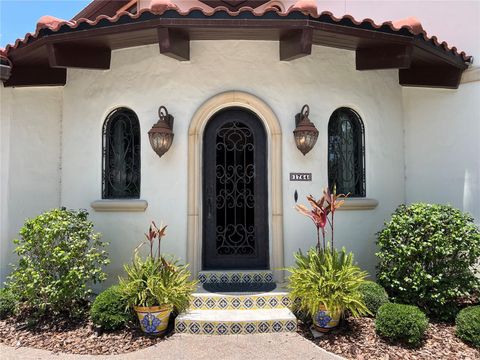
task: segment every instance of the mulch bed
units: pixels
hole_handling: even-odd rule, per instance
[[[430,323],[424,342],[420,347],[414,349],[390,343],[377,336],[375,332],[374,319],[368,318],[360,318],[356,319],[348,318],[341,328],[314,340],[308,325],[303,324],[299,327],[302,335],[326,350],[349,359],[370,360],[380,359],[385,360],[417,360],[442,359],[469,360],[480,359],[480,352],[464,343],[455,336],[455,327],[442,323]]]
[[[14,320],[0,320],[0,343],[14,347],[30,347],[47,350],[57,353],[58,352],[76,354],[105,355],[127,353],[151,346],[163,340],[165,336],[157,337],[149,337],[145,335],[139,330],[135,328],[111,332],[98,332],[90,322],[86,320],[75,322],[63,320],[52,321],[41,323],[32,328],[28,328],[20,326]],[[171,329],[167,333],[171,333]]]

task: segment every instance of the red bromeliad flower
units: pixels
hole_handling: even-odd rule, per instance
[[[156,225],[154,221],[152,221],[149,228],[148,232],[144,234],[149,244],[150,248],[150,254],[151,258],[154,258],[153,247],[155,241],[158,237],[158,246],[156,254],[157,257],[160,257],[161,251],[160,252],[162,238],[166,235],[166,230],[167,226],[163,226],[163,224],[159,229]],[[146,243],[147,242],[143,242],[137,247],[135,251],[138,251],[140,247]]]
[[[152,225],[154,226],[156,233],[157,238],[158,236],[158,242],[157,257],[160,258],[161,250],[160,252],[161,246],[161,242],[162,238],[166,235],[166,231],[167,225],[163,226],[163,223],[160,227],[160,228],[157,227],[154,221],[152,221]]]
[[[149,243],[150,247],[150,256],[153,257],[153,244],[158,234],[158,230],[155,225],[153,221],[149,228],[148,233],[145,233],[145,235]]]
[[[322,232],[323,242],[323,248],[325,248],[325,227],[327,223],[328,219],[329,207],[324,206],[325,202],[325,196],[322,196],[318,201],[314,199],[312,195],[306,197],[312,208],[310,209],[303,205],[295,205],[296,210],[308,217],[313,221],[317,229],[317,247],[319,251],[321,249],[320,242],[320,231]]]
[[[345,201],[344,199],[349,195],[340,194],[336,195],[336,188],[334,185],[333,194],[327,187],[323,191],[323,195],[319,200],[315,200],[312,195],[308,196],[307,199],[311,206],[311,210],[303,205],[296,205],[295,209],[312,220],[317,228],[317,247],[319,251],[322,249],[320,242],[320,232],[321,230],[323,241],[323,250],[326,250],[326,245],[325,228],[328,222],[329,223],[332,235],[331,238],[331,248],[334,249],[333,243],[334,239],[334,213]],[[328,218],[330,214],[331,219]]]
[[[336,194],[336,186],[334,185],[332,193],[328,187],[324,189],[324,193],[323,197],[327,203],[327,205],[331,214],[331,219],[330,223],[331,231],[331,248],[333,253],[334,245],[334,214],[336,210],[344,204],[345,200],[349,194]]]

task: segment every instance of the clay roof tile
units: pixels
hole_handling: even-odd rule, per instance
[[[74,25],[75,21],[68,21],[48,15],[47,15],[40,17],[40,18],[37,22],[37,23],[36,27],[37,31],[42,28],[48,28],[54,31],[57,31],[59,27],[63,25],[64,24]]]
[[[392,21],[392,25],[396,30],[400,30],[403,27],[407,27],[416,35],[420,34],[420,33],[424,32],[423,26],[422,25],[419,20],[415,17],[408,17],[408,18]]]
[[[317,17],[319,16],[318,12],[318,8],[315,0],[297,0],[295,4],[294,4],[289,8],[287,12],[298,11],[300,11],[310,15],[310,16]]]
[[[92,20],[84,18],[68,21],[49,16],[42,17],[37,24],[35,34],[27,33],[23,40],[18,38],[14,45],[7,45],[5,50],[6,54],[18,47],[27,43],[33,38],[39,38],[41,30],[47,28],[55,32],[65,25],[73,29],[85,23],[93,27],[102,20],[105,19],[112,23],[116,23],[119,19],[127,16],[133,19],[138,19],[144,13],[148,12],[155,15],[161,15],[168,10],[175,10],[179,15],[185,16],[194,11],[200,11],[206,16],[212,16],[218,12],[225,12],[230,16],[237,16],[243,12],[250,12],[256,16],[261,16],[268,12],[275,12],[282,16],[286,16],[292,12],[299,11],[313,18],[318,18],[327,16],[333,21],[339,23],[349,19],[355,25],[361,25],[368,24],[375,29],[379,29],[383,27],[388,26],[393,32],[400,32],[405,29],[415,36],[420,36],[426,41],[431,43],[435,46],[441,48],[445,51],[461,57],[464,62],[470,62],[472,56],[468,56],[463,52],[459,53],[455,47],[450,48],[446,42],[440,43],[436,36],[428,37],[420,22],[416,18],[412,17],[402,20],[385,22],[381,24],[376,24],[372,19],[365,19],[359,22],[352,15],[345,15],[340,18],[336,18],[331,12],[326,11],[319,13],[315,0],[299,0],[295,3],[285,12],[279,12],[277,8],[272,6],[262,7],[257,11],[250,7],[243,7],[236,11],[232,11],[223,6],[212,8],[204,4],[201,6],[195,5],[180,8],[171,0],[152,0],[150,7],[142,9],[135,14],[123,11],[118,13],[112,17],[101,15]]]

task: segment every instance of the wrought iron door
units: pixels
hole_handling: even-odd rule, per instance
[[[250,111],[238,108],[229,108],[218,113],[209,121],[204,132],[203,171],[203,269],[268,269],[268,241],[267,160],[266,137],[265,130],[259,119]]]

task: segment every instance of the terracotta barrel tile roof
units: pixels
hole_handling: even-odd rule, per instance
[[[400,33],[406,29],[411,35],[422,37],[426,41],[456,56],[460,56],[465,62],[469,62],[471,57],[466,55],[463,51],[459,53],[456,47],[450,48],[446,42],[439,42],[436,36],[429,37],[417,19],[411,18],[395,21],[388,21],[377,25],[372,19],[364,19],[359,21],[350,15],[345,15],[339,18],[335,17],[331,12],[325,11],[319,13],[314,0],[299,0],[284,12],[280,12],[276,7],[270,7],[264,8],[259,11],[250,7],[243,7],[236,11],[231,11],[223,6],[212,8],[200,2],[193,2],[197,5],[187,8],[181,8],[171,0],[152,0],[150,7],[141,9],[136,15],[128,12],[121,12],[111,17],[105,15],[101,15],[92,20],[84,18],[68,21],[49,16],[43,16],[38,22],[35,33],[29,33],[22,39],[17,39],[14,45],[7,45],[6,50],[7,56],[9,52],[34,40],[41,37],[41,30],[48,29],[54,32],[65,26],[73,29],[77,28],[81,25],[86,25],[93,27],[103,20],[114,23],[125,17],[136,19],[140,18],[143,13],[150,13],[154,15],[163,15],[167,10],[172,10],[183,16],[186,16],[195,11],[199,11],[206,16],[213,16],[218,13],[226,13],[232,17],[238,16],[243,13],[251,13],[255,16],[259,17],[264,15],[269,12],[274,12],[281,16],[286,16],[295,12],[300,12],[315,19],[323,19],[330,20],[336,23],[341,23],[350,22],[354,25],[359,26],[369,26],[373,29],[381,29],[387,27],[393,32]]]
[[[316,17],[318,17],[318,8],[315,0],[298,0],[295,4],[290,7],[287,12],[294,11],[301,11],[307,13],[311,16]]]
[[[30,59],[43,69],[49,69],[50,55],[44,45],[52,46],[56,43],[64,44],[73,39],[93,39],[93,43],[97,37],[89,35],[110,33],[125,34],[131,29],[154,29],[160,24],[168,24],[194,26],[188,31],[194,31],[197,24],[207,24],[213,28],[220,24],[227,26],[244,28],[250,25],[257,27],[257,36],[262,33],[258,29],[263,27],[278,30],[291,25],[309,29],[316,34],[315,44],[327,46],[339,46],[351,50],[360,51],[369,50],[368,45],[381,46],[391,49],[415,49],[408,66],[399,68],[399,84],[410,86],[435,86],[451,88],[458,87],[462,73],[472,61],[472,57],[458,51],[456,47],[450,48],[446,42],[439,42],[436,36],[429,37],[419,21],[415,17],[394,21],[388,21],[378,24],[371,19],[356,20],[351,14],[336,18],[330,11],[319,12],[315,0],[298,0],[288,7],[284,1],[274,0],[266,3],[262,0],[255,4],[263,4],[257,7],[247,6],[255,3],[246,0],[245,6],[218,6],[214,8],[198,0],[151,0],[142,2],[143,6],[134,13],[118,10],[129,7],[131,2],[124,0],[113,1],[95,0],[71,20],[67,21],[51,16],[42,16],[39,20],[34,33],[27,33],[23,39],[17,39],[13,45],[7,45],[6,49],[0,49],[1,81],[8,82],[11,68],[16,79],[7,86],[32,86],[21,74],[28,73],[31,66]],[[58,85],[65,84],[66,69],[54,69],[40,83]],[[417,73],[425,76],[424,67],[428,67],[431,78],[417,79]],[[151,43],[153,37],[148,33],[146,43]],[[100,31],[89,33],[83,32],[91,29]],[[137,43],[131,41],[127,46],[136,46]],[[440,74],[446,74],[439,81]],[[357,63],[357,69],[364,70],[369,68],[359,68]],[[128,25],[121,29],[119,25]],[[97,15],[107,13],[112,15]],[[107,51],[113,50],[107,46]]]
[[[54,31],[57,31],[61,26],[65,24],[73,25],[76,23],[73,21],[68,21],[54,17],[49,15],[45,15],[40,18],[37,22],[36,27],[37,32],[41,29],[46,27]]]
[[[407,27],[416,35],[420,34],[424,31],[423,27],[418,19],[414,17],[409,17],[404,19],[393,21],[392,22],[392,26],[396,29],[398,30],[405,26]]]

